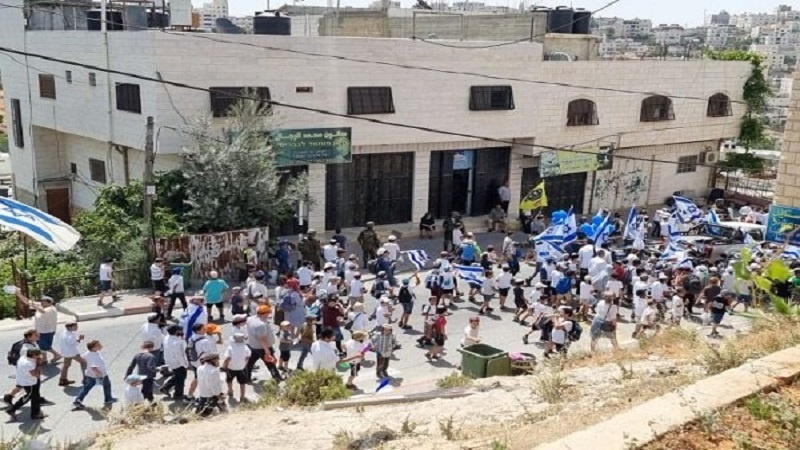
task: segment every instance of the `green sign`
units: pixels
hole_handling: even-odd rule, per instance
[[[318,128],[314,129],[295,129],[279,130],[272,133],[271,138],[271,143],[275,152],[277,164],[283,166],[315,164],[331,164],[348,163],[352,161],[351,137],[352,133],[352,128]]]
[[[540,176],[544,178],[575,173],[588,172],[603,170],[609,170],[613,165],[613,158],[607,151],[603,151],[598,147],[586,147],[570,150],[560,150],[546,151],[541,153],[540,162]]]

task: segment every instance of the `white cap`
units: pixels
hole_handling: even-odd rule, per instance
[[[397,237],[393,235],[389,235],[391,236],[388,236],[388,241],[396,241]]]
[[[540,282],[538,282],[535,284],[535,288],[546,288],[546,285]]]
[[[328,269],[335,268],[336,266],[334,263],[330,262],[326,262],[324,265],[324,269]]]
[[[376,252],[377,255],[381,255],[385,253],[386,253],[386,249],[382,247],[380,247]]]

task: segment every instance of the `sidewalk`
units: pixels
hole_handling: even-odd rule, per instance
[[[98,296],[81,297],[66,299],[58,303],[56,307],[61,314],[73,316],[75,320],[79,322],[104,318],[149,313],[152,303],[147,290],[137,290],[121,293],[119,295],[119,300],[112,302],[110,297],[104,299],[104,306],[98,306],[97,303]]]

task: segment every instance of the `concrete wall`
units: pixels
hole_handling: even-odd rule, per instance
[[[319,22],[319,36],[340,36],[386,38],[419,38],[426,39],[433,35],[438,39],[471,40],[484,40],[488,41],[528,39],[532,37],[537,41],[541,41],[546,30],[547,22],[546,14],[495,14],[491,15],[459,14],[446,15],[442,14],[429,14],[420,10],[415,16],[398,17],[381,10],[367,11],[345,11],[338,13],[327,13]]]

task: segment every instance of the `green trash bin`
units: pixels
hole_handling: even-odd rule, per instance
[[[462,355],[462,361],[461,366],[463,375],[473,378],[483,378],[495,376],[511,376],[511,367],[510,360],[506,351],[481,343],[466,347],[457,349]]]
[[[191,286],[191,285],[192,263],[178,263],[172,262],[174,263],[170,263],[170,270],[177,268],[182,268],[181,275],[184,281],[184,289],[188,290]]]

